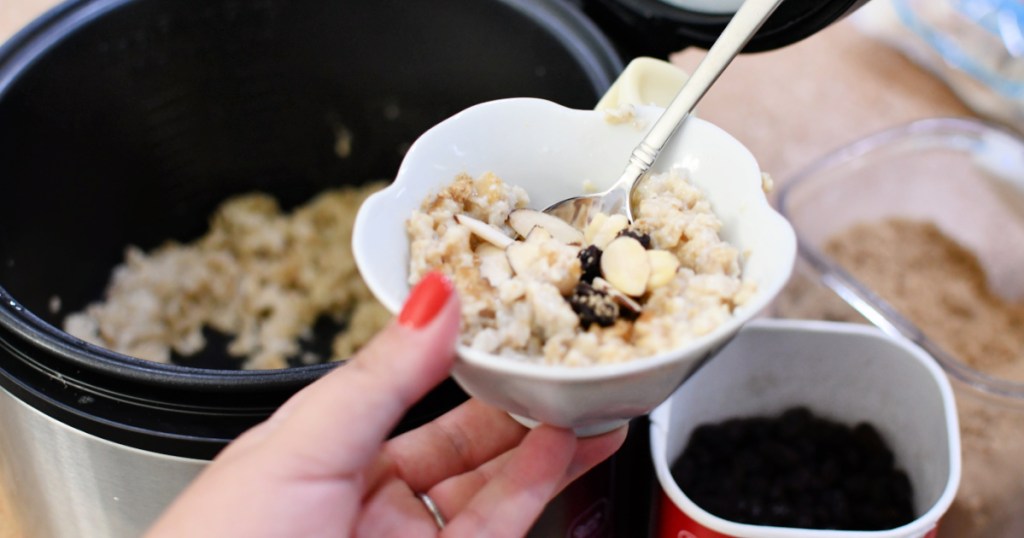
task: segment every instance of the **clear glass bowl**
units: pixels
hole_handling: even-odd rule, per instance
[[[894,336],[909,338],[933,355],[950,377],[957,394],[964,455],[964,475],[957,501],[943,522],[940,536],[975,537],[1024,536],[1024,515],[1016,502],[1024,492],[1024,365],[1024,347],[1009,361],[1021,376],[999,369],[983,370],[960,359],[953,350],[938,343],[956,338],[980,338],[972,333],[959,334],[956,328],[936,334],[934,327],[916,326],[914,312],[897,308],[883,298],[883,293],[854,276],[854,270],[828,254],[830,240],[855,225],[894,219],[929,222],[976,257],[992,292],[1006,303],[1024,307],[1024,139],[976,120],[942,118],[917,121],[866,137],[821,158],[791,178],[782,181],[777,200],[780,211],[791,221],[798,235],[800,258],[796,275],[772,307],[776,316],[868,321]],[[1024,334],[1024,314],[1021,322],[1009,331]],[[982,347],[1004,345],[994,341],[977,342]],[[914,278],[907,267],[908,282]]]
[[[852,18],[864,33],[890,45],[941,79],[969,106],[977,113],[1024,131],[1024,4],[1019,0],[875,0],[856,12]]]

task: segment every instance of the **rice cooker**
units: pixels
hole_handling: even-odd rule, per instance
[[[689,46],[709,47],[741,1],[737,0],[435,0],[424,2],[389,0],[69,0],[38,18],[0,48],[0,487],[10,497],[15,523],[27,537],[138,536],[226,443],[265,418],[290,395],[337,365],[318,364],[271,371],[239,371],[223,353],[224,335],[209,334],[210,345],[197,356],[168,365],[139,360],[86,343],[61,331],[63,316],[98,299],[128,244],[148,250],[168,240],[187,241],[202,234],[213,209],[228,196],[251,191],[270,192],[289,208],[327,188],[393,176],[408,145],[429,126],[472,104],[503,97],[535,96],[578,108],[591,108],[622,69],[624,61],[639,55],[660,57]],[[554,499],[531,532],[538,536],[643,536],[647,531],[651,478],[644,419],[637,419],[624,449]],[[787,0],[749,44],[747,51],[772,49],[802,39],[856,9],[864,0]],[[394,433],[418,427],[467,398],[449,379],[410,410]],[[334,152],[339,124],[351,135],[351,156]]]

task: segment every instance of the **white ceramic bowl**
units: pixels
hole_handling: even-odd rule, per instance
[[[693,370],[775,297],[791,274],[796,252],[794,233],[788,222],[771,208],[762,189],[761,172],[752,154],[740,143],[718,127],[698,118],[690,118],[669,142],[651,171],[661,172],[676,164],[689,168],[691,180],[703,190],[723,222],[722,237],[744,252],[743,274],[757,283],[757,293],[717,330],[681,348],[629,362],[589,367],[548,366],[507,359],[460,346],[453,377],[470,394],[508,411],[525,423],[541,422],[575,429],[581,436],[605,432],[653,409],[670,395]],[[477,175],[490,170],[507,182],[525,188],[535,209],[582,192],[585,180],[602,189],[618,178],[631,152],[662,109],[639,107],[633,123],[610,124],[602,112],[569,109],[545,100],[518,98],[489,102],[469,108],[432,128],[412,145],[392,185],[369,198],[360,209],[355,222],[353,242],[357,265],[371,291],[391,312],[397,312],[409,292],[407,219],[427,196],[440,190],[461,172]]]

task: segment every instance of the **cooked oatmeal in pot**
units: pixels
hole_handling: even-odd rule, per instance
[[[702,192],[687,180],[685,169],[675,169],[646,179],[636,193],[636,220],[631,224],[621,215],[596,215],[582,231],[555,218],[530,209],[527,193],[488,172],[477,178],[462,174],[439,193],[429,197],[407,222],[410,245],[409,284],[415,284],[430,271],[439,270],[450,276],[462,299],[462,344],[484,351],[516,359],[575,366],[622,362],[677,348],[715,329],[752,295],[755,285],[741,277],[741,253],[719,237],[721,223]]]
[[[103,299],[65,317],[64,328],[68,333],[99,346],[142,359],[167,363],[177,354],[182,364],[191,364],[191,358],[208,345],[204,330],[212,329],[231,337],[224,354],[237,359],[242,369],[287,368],[292,357],[304,364],[347,359],[389,321],[390,313],[375,300],[358,274],[350,244],[355,211],[369,195],[386,186],[379,181],[358,187],[342,187],[326,191],[291,212],[283,212],[276,199],[263,193],[251,193],[226,200],[212,216],[207,234],[189,243],[169,242],[148,252],[129,246],[123,263],[114,269]],[[329,357],[303,350],[303,344],[311,341],[315,324],[324,316],[336,324]]]

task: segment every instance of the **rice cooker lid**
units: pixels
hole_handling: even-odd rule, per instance
[[[627,56],[644,55],[662,57],[690,46],[709,49],[744,0],[581,0],[585,11],[618,43]],[[785,0],[745,47],[744,52],[756,52],[780,48],[808,37],[864,5],[869,0]]]

